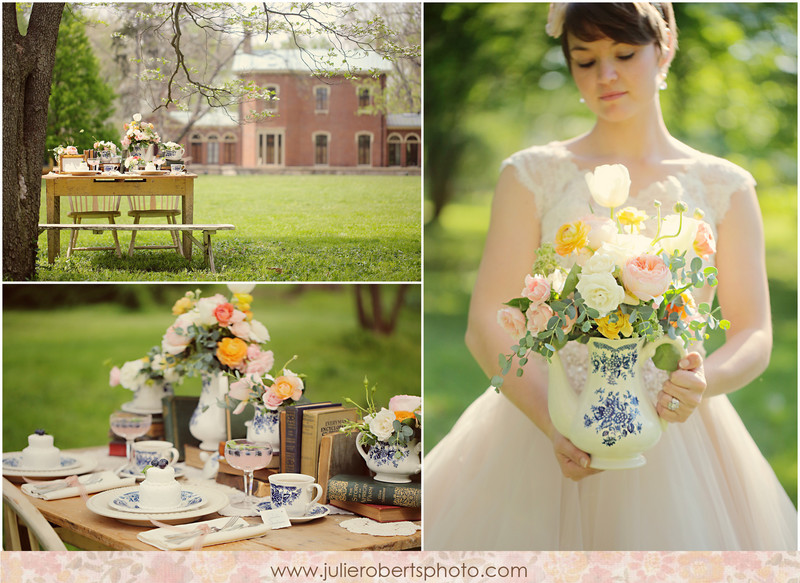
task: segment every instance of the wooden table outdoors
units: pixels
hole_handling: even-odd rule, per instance
[[[355,516],[338,514],[303,523],[295,523],[289,528],[269,531],[261,537],[206,547],[202,550],[242,551],[286,550],[301,551],[325,551],[402,550],[419,548],[421,544],[421,534],[419,529],[415,535],[387,537],[353,534],[338,524]],[[47,501],[22,494],[39,509],[47,520],[54,525],[62,540],[85,550],[158,550],[153,546],[143,543],[136,538],[138,533],[155,528],[129,525],[91,512],[80,497]],[[64,452],[97,454],[99,465],[94,471],[116,467],[124,462],[123,458],[107,456],[101,448],[75,450],[64,450]],[[187,479],[201,471],[186,466],[185,471]],[[261,522],[260,517],[246,517],[247,522],[254,524]],[[221,517],[217,512],[197,520],[207,520]],[[204,486],[224,488],[211,480]]]
[[[46,188],[46,223],[51,224],[61,223],[61,196],[117,196],[166,195],[181,196],[182,224],[193,224],[193,194],[194,179],[198,176],[193,174],[166,174],[158,176],[139,176],[131,175],[109,176],[102,175],[94,176],[78,176],[50,174],[44,176]],[[54,229],[47,232],[48,261],[53,264],[60,251],[60,230]],[[191,233],[183,232],[182,244],[185,257],[191,257],[192,247]]]

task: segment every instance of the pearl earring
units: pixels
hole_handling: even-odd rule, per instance
[[[667,84],[666,80],[662,80],[660,84],[658,86],[659,90],[661,90],[662,91],[667,89]]]

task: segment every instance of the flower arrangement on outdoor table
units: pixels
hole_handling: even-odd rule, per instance
[[[271,411],[277,411],[279,408],[295,404],[302,399],[305,388],[302,374],[296,374],[287,368],[290,363],[298,357],[295,356],[280,368],[279,376],[273,376],[267,371],[271,370],[274,362],[271,351],[268,351],[269,357],[264,363],[267,368],[264,372],[255,372],[251,366],[251,371],[239,377],[239,371],[235,371],[236,380],[230,384],[228,394],[230,398],[240,401],[232,413],[238,414],[243,411],[247,403],[251,403],[257,406],[262,406]]]
[[[270,338],[267,328],[252,316],[251,305],[253,299],[250,293],[254,286],[229,284],[232,295],[228,298],[221,294],[203,298],[200,290],[188,292],[173,305],[172,312],[178,317],[162,337],[162,350],[175,358],[180,369],[187,376],[218,373],[263,374],[272,368],[274,359],[272,351],[264,351],[263,346]]]
[[[134,114],[131,122],[124,124],[123,128],[125,131],[121,139],[121,144],[123,148],[129,148],[132,146],[141,146],[145,148],[152,144],[158,144],[161,140],[152,123],[142,122],[142,117],[140,113]]]
[[[136,391],[147,385],[152,385],[160,383],[178,383],[182,380],[180,372],[173,357],[162,353],[160,347],[154,346],[145,357],[126,362],[121,367],[113,366],[109,376],[109,383],[111,387],[119,386],[132,391]]]
[[[643,337],[649,342],[666,335],[687,345],[695,340],[704,340],[706,327],[728,329],[730,322],[716,318],[718,310],[704,303],[696,305],[690,289],[716,285],[716,268],[703,261],[717,251],[713,234],[700,209],[695,210],[693,218],[686,216],[688,209],[685,203],[677,202],[673,214],[661,217],[661,203],[655,201],[657,234],[650,238],[641,233],[642,223],[650,217],[638,209],[629,206],[614,212],[625,203],[629,195],[630,177],[624,165],[603,165],[585,175],[593,201],[611,211],[608,218],[594,214],[560,226],[553,243],[546,243],[538,250],[531,274],[526,275],[520,297],[511,299],[497,314],[498,322],[518,343],[511,347],[512,353],[499,355],[503,375],[510,370],[514,357],[518,358],[520,376],[531,352],[540,354],[549,360],[555,352],[572,340],[584,343],[594,337],[611,339]],[[678,360],[677,349],[667,344],[659,348],[653,361],[660,369],[675,370]],[[492,378],[492,385],[498,389],[504,378],[498,375]]]
[[[60,145],[53,149],[53,152],[55,157],[55,161],[57,164],[62,155],[78,155],[79,153],[77,147],[70,145]]]
[[[139,167],[144,161],[142,157],[138,156],[128,156],[123,161],[123,165],[126,170],[130,171]]]
[[[105,151],[111,151],[112,155],[116,155],[117,147],[115,143],[110,141],[102,141],[98,140],[93,143],[93,149],[98,152]]]
[[[377,387],[369,387],[368,379],[364,378],[364,385],[366,396],[366,408],[347,397],[346,402],[356,407],[361,412],[361,421],[347,421],[339,431],[347,433],[360,432],[364,444],[372,446],[380,442],[401,447],[407,447],[420,438],[422,417],[422,403],[420,397],[409,395],[397,395],[391,398],[388,403],[388,408],[382,407],[379,411],[375,404],[374,397]],[[398,450],[394,455],[399,458],[403,454]]]

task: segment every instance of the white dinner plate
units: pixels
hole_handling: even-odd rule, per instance
[[[73,475],[79,475],[91,472],[97,465],[97,458],[86,454],[62,454],[62,462],[67,458],[74,459],[76,463],[71,463],[66,466],[48,470],[32,470],[21,467],[14,467],[6,461],[16,455],[21,457],[21,452],[12,452],[3,454],[3,468],[2,473],[4,477],[8,478],[13,482],[21,482],[23,477],[38,478],[58,478]]]
[[[228,497],[225,492],[212,488],[193,486],[193,490],[203,497],[206,502],[198,508],[182,512],[139,514],[117,510],[110,507],[109,501],[123,493],[127,488],[118,488],[98,493],[90,497],[86,504],[88,509],[96,514],[118,520],[124,523],[139,526],[152,526],[151,518],[160,522],[168,524],[182,524],[192,522],[200,518],[214,513],[221,509],[229,503]]]
[[[160,509],[149,509],[141,507],[140,498],[140,486],[128,487],[125,492],[121,492],[118,496],[109,501],[109,505],[113,509],[125,512],[130,512],[140,514],[158,514],[183,512],[200,508],[205,502],[204,498],[199,494],[191,490],[181,490],[181,502],[177,507]]]
[[[3,454],[3,470],[36,471],[62,470],[71,469],[79,466],[79,460],[73,456],[61,454],[58,465],[47,470],[43,470],[40,468],[30,468],[25,466],[24,461],[24,456],[22,452],[13,452],[11,453]]]

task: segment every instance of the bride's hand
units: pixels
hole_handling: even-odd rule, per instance
[[[558,432],[554,430],[552,440],[555,455],[564,476],[575,481],[578,481],[586,477],[602,471],[590,468],[589,469],[590,455],[577,448],[571,441]]]
[[[685,422],[691,414],[700,403],[707,385],[704,373],[702,356],[696,352],[692,352],[679,362],[679,368],[671,373],[670,377],[664,384],[658,396],[657,403],[657,411],[660,417],[669,422]]]

